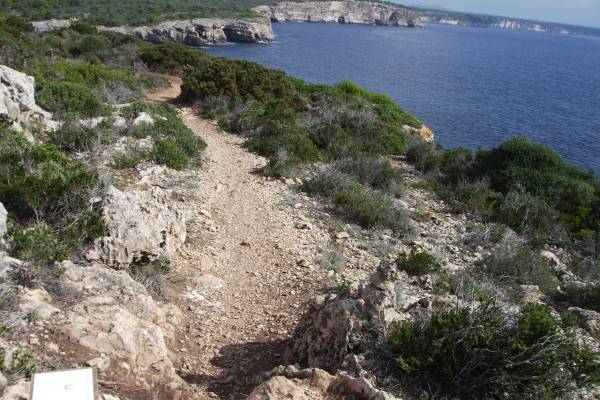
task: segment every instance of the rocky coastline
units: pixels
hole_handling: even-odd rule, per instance
[[[400,6],[372,2],[347,0],[349,1],[319,1],[297,2],[281,2],[273,5],[255,6],[254,11],[269,17],[274,22],[319,22],[375,25],[409,27],[424,27],[423,23],[417,18],[417,14],[410,9]]]
[[[98,30],[132,35],[144,40],[155,43],[177,42],[196,47],[208,45],[215,45],[229,43],[259,43],[272,41],[274,37],[270,19],[262,17],[247,19],[200,18],[183,20],[169,20],[150,26],[141,26],[137,27],[127,26],[114,27],[98,26]],[[34,22],[33,24],[37,32],[46,32],[68,27],[75,20],[47,20]]]

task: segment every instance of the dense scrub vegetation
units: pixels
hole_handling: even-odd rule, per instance
[[[224,0],[197,1],[191,0],[137,0],[123,1],[109,0],[101,2],[93,0],[0,0],[0,12],[7,13],[13,13],[22,17],[35,20],[55,18],[84,18],[87,23],[99,25],[131,25],[136,26],[155,23],[165,19],[174,18],[209,17],[251,17],[256,15],[249,10],[253,7],[265,3],[255,0],[238,0],[234,1]]]
[[[525,306],[520,315],[510,316],[492,301],[486,300],[475,310],[463,308],[434,312],[430,318],[402,323],[394,333],[392,342],[399,373],[409,379],[417,378],[422,390],[436,397],[469,399],[490,398],[571,398],[578,385],[596,384],[600,382],[600,358],[588,348],[578,344],[571,327],[555,318],[550,309],[541,305]]]

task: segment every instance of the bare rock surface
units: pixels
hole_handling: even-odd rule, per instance
[[[44,129],[53,129],[57,127],[57,123],[52,120],[52,115],[36,105],[35,98],[35,82],[34,78],[4,65],[0,65],[0,120],[5,120],[11,125],[13,129],[26,132],[30,132],[33,127],[38,126]]]
[[[117,268],[126,268],[134,262],[143,261],[153,261],[161,259],[172,260],[186,238],[185,214],[182,206],[169,198],[169,194],[156,186],[146,190],[135,190],[127,192],[120,191],[114,187],[109,187],[104,210],[104,218],[108,231],[108,235],[96,241],[95,249],[87,255],[92,260],[101,260],[108,265]]]
[[[133,35],[147,41],[156,43],[169,42],[178,42],[193,46],[201,46],[215,44],[221,44],[229,42],[240,42],[255,43],[272,41],[274,37],[270,20],[262,17],[241,20],[210,18],[203,18],[165,21],[152,26],[128,27],[97,27],[101,30]]]
[[[268,16],[274,21],[332,22],[337,23],[347,23],[412,27],[421,26],[416,14],[411,10],[398,5],[387,4],[365,1],[344,0],[346,1],[331,1],[281,2],[276,4],[255,7],[253,10]]]

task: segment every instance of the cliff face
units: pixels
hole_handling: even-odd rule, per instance
[[[417,19],[417,15],[412,11],[404,7],[363,1],[346,0],[346,1],[292,2],[283,2],[275,5],[255,7],[253,10],[270,17],[272,21],[298,21],[347,23],[362,24],[399,26],[411,27],[424,26]]]
[[[270,19],[266,17],[258,17],[252,19],[242,20],[206,18],[167,21],[151,26],[129,27],[130,26],[116,27],[97,26],[99,30],[116,32],[133,35],[145,40],[156,43],[169,42],[178,42],[193,46],[200,46],[212,44],[221,44],[229,42],[242,42],[255,43],[272,41],[274,37]],[[48,20],[34,22],[35,29],[40,32],[46,32],[68,27],[75,20]]]
[[[272,41],[274,37],[270,20],[261,17],[249,20],[237,20],[206,18],[183,20],[166,21],[153,26],[129,27],[97,27],[101,30],[110,31],[133,35],[145,40],[156,43],[169,42],[178,42],[193,46],[199,46],[211,44],[222,44],[228,42],[246,42],[255,43]]]

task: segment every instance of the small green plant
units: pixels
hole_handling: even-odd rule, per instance
[[[133,279],[140,283],[151,293],[158,296],[163,294],[166,281],[171,271],[170,263],[164,260],[157,260],[149,262],[143,262],[135,264],[130,267],[129,272]]]
[[[152,158],[156,163],[165,165],[170,168],[178,170],[182,170],[188,167],[189,163],[189,159],[186,154],[178,145],[176,141],[170,138],[167,138],[156,141],[152,150]]]
[[[320,267],[326,270],[341,273],[346,266],[347,260],[344,255],[342,250],[336,247],[327,247],[323,252],[323,256],[319,259],[318,263]]]
[[[140,163],[144,161],[147,157],[146,153],[136,152],[129,153],[123,154],[118,154],[113,157],[112,164],[114,168],[119,169],[127,169],[134,168]]]
[[[15,257],[25,261],[29,261],[45,265],[64,260],[68,254],[68,248],[47,226],[41,225],[34,225],[34,226],[13,232],[10,236],[9,243],[9,253]]]
[[[400,254],[396,260],[396,264],[398,269],[406,272],[410,275],[423,275],[432,273],[437,271],[442,267],[438,261],[434,256],[423,250],[419,250],[412,248],[410,254]]]
[[[600,285],[596,284],[579,285],[575,284],[568,284],[562,287],[562,292],[555,293],[555,299],[559,301],[564,302],[570,305],[593,310],[599,312],[600,312]]]
[[[10,374],[21,375],[28,377],[35,373],[39,371],[38,361],[32,352],[26,349],[18,348],[11,354],[10,359],[10,365],[8,371]]]

